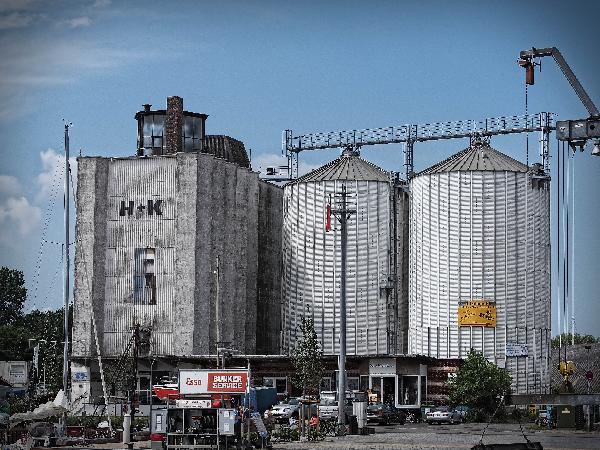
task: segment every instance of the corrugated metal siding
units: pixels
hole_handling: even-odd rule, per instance
[[[152,327],[152,353],[161,355],[172,354],[172,334],[175,275],[175,240],[176,194],[175,190],[176,158],[149,158],[144,160],[136,159],[120,159],[111,161],[109,169],[108,190],[107,236],[105,259],[106,263],[106,279],[104,313],[104,343],[106,354],[120,354],[131,336],[131,327],[136,323]],[[135,249],[155,247],[156,305],[151,305],[143,300],[134,300]],[[136,210],[133,216],[119,214],[121,201],[133,201],[135,205],[147,205],[148,200],[162,200],[162,215],[149,215],[146,209]]]
[[[285,353],[293,349],[298,338],[297,328],[302,314],[311,315],[325,354],[335,354],[339,352],[338,332],[339,322],[338,317],[341,262],[341,254],[339,225],[332,216],[332,232],[325,232],[325,217],[328,198],[341,190],[342,183],[346,184],[357,211],[348,223],[347,286],[347,353],[359,355],[388,353],[387,316],[386,296],[381,294],[379,281],[387,279],[390,269],[391,247],[390,224],[392,218],[389,183],[377,181],[336,181],[289,184],[284,191],[283,252],[283,349]]]
[[[514,392],[545,392],[549,389],[547,368],[550,331],[550,270],[549,191],[548,182],[533,188],[530,173],[489,171],[456,171],[416,176],[411,182],[410,229],[409,324],[409,352],[447,359],[465,357],[471,348],[481,351],[491,360],[509,369],[513,377]],[[497,306],[497,328],[458,327],[457,310],[459,302],[482,298],[495,301]],[[505,358],[506,342],[528,344],[529,357]]]

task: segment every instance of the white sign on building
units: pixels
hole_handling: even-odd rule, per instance
[[[369,361],[369,375],[396,375],[396,358],[371,358]]]
[[[510,342],[506,342],[506,356],[511,357],[528,356],[528,348],[527,344],[522,344]]]

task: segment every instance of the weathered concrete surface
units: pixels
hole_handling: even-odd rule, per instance
[[[408,318],[409,310],[408,306],[409,250],[409,196],[403,186],[398,185],[393,188],[394,196],[394,201],[395,251],[393,260],[395,279],[395,293],[397,313],[397,322],[395,354],[404,354],[408,353]]]
[[[193,322],[194,312],[193,294],[196,288],[196,259],[197,191],[197,159],[194,154],[178,153],[176,159],[177,163],[176,180],[177,203],[175,275],[175,288],[173,323],[173,345],[172,350],[174,354],[188,354],[193,353],[194,347],[193,335],[190,331],[190,326]]]
[[[95,257],[105,245],[106,239],[106,223],[105,219],[106,201],[106,191],[108,171],[108,160],[101,158],[78,158],[78,186],[76,202],[76,238],[74,289],[74,305],[72,347],[72,355],[76,357],[85,357],[96,354],[93,332],[91,311],[93,305],[99,341],[102,342],[103,317],[104,275],[104,260]]]
[[[262,291],[269,293],[268,306],[261,309],[262,317],[268,317],[275,337],[279,328],[279,306],[280,234],[278,218],[281,214],[281,202],[270,199],[279,188],[271,187],[263,191],[268,198],[261,204],[258,174],[236,164],[203,153],[179,153],[175,155],[147,158],[80,158],[77,222],[77,251],[75,265],[75,309],[73,357],[86,357],[93,354],[90,314],[93,301],[103,356],[118,356],[126,346],[134,323],[152,327],[152,354],[160,356],[206,355],[215,353],[216,343],[215,302],[216,298],[216,257],[220,256],[220,340],[245,354],[257,354],[257,330],[264,332],[262,323],[257,323],[257,285],[259,277]],[[150,304],[144,296],[134,295],[136,279],[140,277],[135,255],[145,248],[155,248],[156,304]],[[161,201],[161,214],[149,212],[148,201]],[[264,220],[272,224],[264,230],[259,227],[259,209],[262,204]],[[271,348],[277,348],[277,340],[271,335]],[[259,245],[264,246],[265,251],[259,259]]]
[[[257,288],[257,335],[256,350],[258,354],[280,354],[281,312],[282,240],[283,212],[283,189],[279,187],[266,182],[260,182],[259,187],[258,232],[258,265]]]

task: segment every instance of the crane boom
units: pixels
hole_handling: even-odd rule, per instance
[[[555,61],[581,101],[589,113],[591,117],[600,117],[600,112],[585,90],[560,52],[556,47],[539,49],[533,48],[529,50],[520,51],[520,57],[519,64],[527,69],[529,76],[527,82],[529,84],[534,84],[533,73],[533,59],[548,56],[552,56]]]
[[[594,147],[591,155],[600,156],[600,112],[583,87],[560,52],[556,47],[539,49],[534,48],[520,52],[519,64],[526,69],[526,84],[534,85],[534,68],[535,64],[534,59],[551,55],[573,88],[590,115],[587,119],[560,121],[556,123],[556,136],[559,141],[567,141],[572,149],[580,148],[582,152],[588,140],[592,140]]]

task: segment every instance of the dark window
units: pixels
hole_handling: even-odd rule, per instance
[[[184,152],[199,151],[202,149],[202,139],[201,141],[203,130],[202,119],[198,117],[184,116],[182,128],[182,139],[184,146]]]
[[[134,262],[134,298],[135,302],[148,304],[152,305],[156,305],[156,286],[155,263],[155,248],[139,248],[135,249]]]
[[[142,139],[143,155],[153,155],[162,154],[164,129],[164,114],[152,114],[143,116]]]

